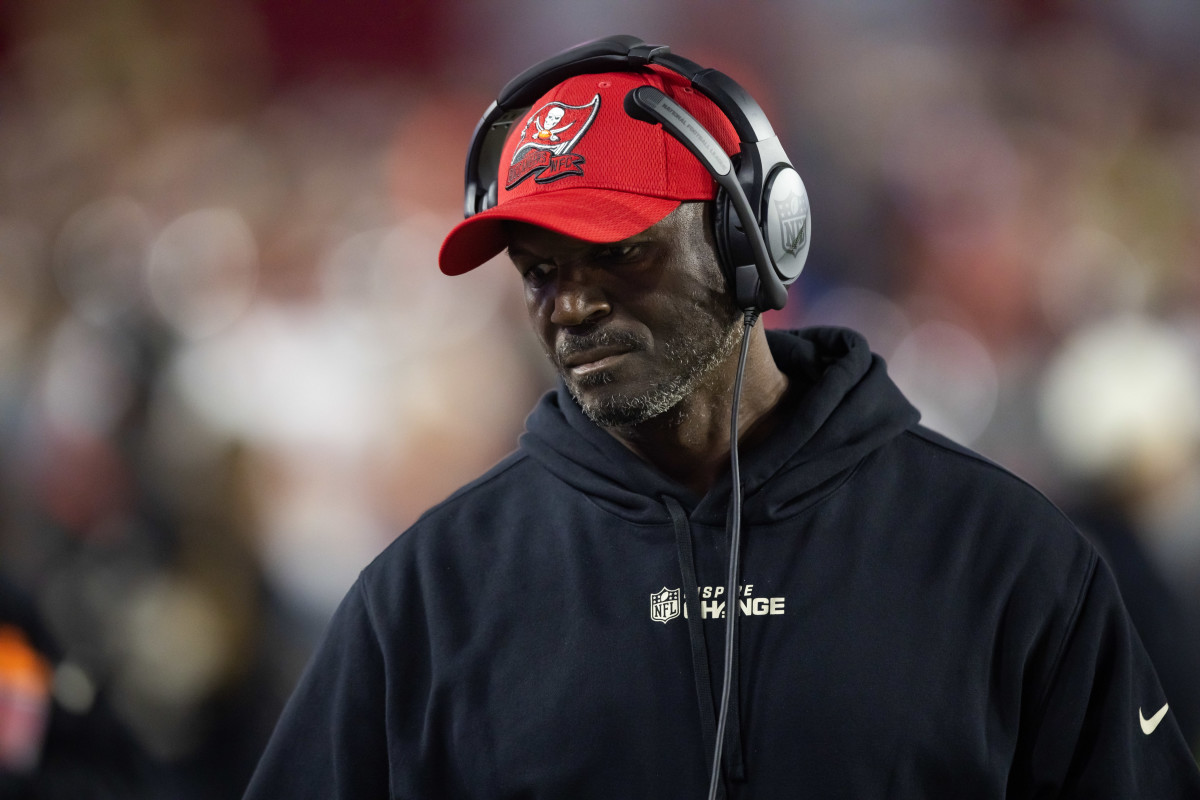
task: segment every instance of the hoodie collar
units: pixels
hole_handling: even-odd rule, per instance
[[[918,421],[919,415],[887,375],[883,359],[871,353],[864,337],[847,329],[822,327],[793,331],[767,331],[768,343],[778,367],[789,376],[791,385],[784,399],[784,419],[769,439],[741,453],[745,522],[753,523],[788,517],[824,494],[820,489]],[[727,473],[702,498],[640,459],[606,431],[588,420],[561,381],[556,390],[545,395],[528,419],[520,447],[568,484],[592,497],[597,503],[633,522],[658,525],[669,518],[660,498],[664,495],[675,497],[697,522],[723,524],[730,492]]]

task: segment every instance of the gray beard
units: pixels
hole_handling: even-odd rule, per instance
[[[663,349],[669,363],[675,365],[674,369],[640,393],[616,393],[602,400],[587,402],[576,389],[612,383],[612,375],[604,373],[572,381],[563,376],[568,389],[584,413],[593,423],[606,428],[618,428],[635,426],[665,414],[678,406],[683,399],[693,393],[714,370],[730,356],[740,342],[741,326],[735,322],[722,328],[714,319],[702,328],[698,325],[684,335],[666,342]]]

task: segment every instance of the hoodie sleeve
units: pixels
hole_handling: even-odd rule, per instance
[[[1154,798],[1161,800],[1200,798],[1200,770],[1189,751],[1147,655],[1127,615],[1114,580],[1106,564],[1097,557],[1082,589],[1074,617],[1057,654],[1036,729],[1032,734],[1026,765],[1017,764],[1014,789],[1027,782],[1029,791],[1008,794],[1012,797],[1101,800],[1109,798]]]
[[[248,787],[245,800],[380,800],[390,797],[385,718],[385,675],[383,655],[360,577],[333,617],[324,638],[286,706]]]

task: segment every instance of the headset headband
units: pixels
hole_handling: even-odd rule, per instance
[[[668,46],[647,44],[633,35],[616,35],[577,45],[526,69],[507,83],[476,126],[466,164],[466,192],[464,214],[469,217],[495,203],[495,177],[501,149],[509,126],[539,97],[569,77],[593,72],[630,71],[652,64],[662,66],[686,78],[728,117],[744,146],[777,140],[772,126],[757,102],[735,81],[717,70],[702,67],[690,60],[672,53]]]

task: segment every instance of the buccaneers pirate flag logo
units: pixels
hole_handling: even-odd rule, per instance
[[[572,151],[594,120],[601,104],[598,93],[588,104],[577,106],[556,102],[548,102],[532,112],[521,132],[508,172],[505,187],[508,191],[532,175],[536,183],[546,183],[571,175],[583,175],[584,157]]]

